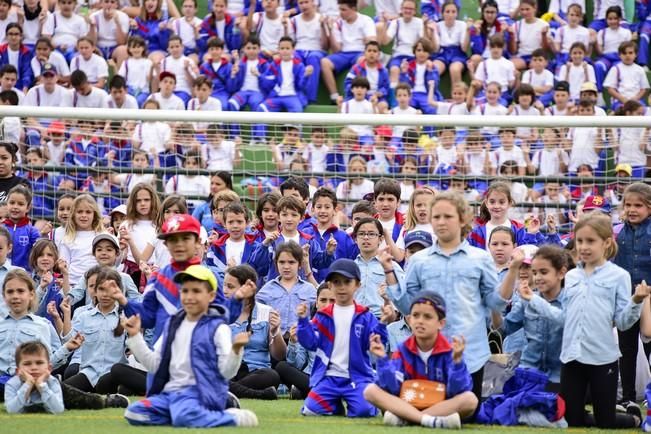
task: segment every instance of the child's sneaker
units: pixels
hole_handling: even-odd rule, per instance
[[[130,402],[128,398],[121,394],[111,394],[107,395],[105,403],[107,408],[127,408]]]
[[[406,426],[407,422],[394,414],[388,411],[387,410],[384,414],[384,420],[383,418],[384,425],[391,426]]]
[[[290,391],[289,396],[291,400],[303,400],[304,398],[302,393],[301,390],[296,387],[297,386],[292,385]]]
[[[437,416],[436,419],[435,428],[456,429],[461,429],[461,422],[460,415],[456,412],[446,416]]]
[[[252,411],[244,409],[239,409],[231,408],[224,411],[234,417],[236,426],[241,427],[254,427],[258,426],[258,420],[256,415]]]
[[[226,408],[234,408],[238,409],[242,407],[240,401],[237,396],[236,397],[233,393],[229,392],[227,392],[227,399]]]

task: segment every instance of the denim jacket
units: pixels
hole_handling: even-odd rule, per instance
[[[651,284],[651,217],[649,217],[636,228],[627,223],[623,224],[619,233],[616,239],[618,247],[618,252],[613,262],[630,273],[632,281],[632,289],[644,279]]]
[[[521,298],[517,297],[510,312],[505,316],[502,329],[506,335],[511,335],[520,330],[524,330],[526,343],[520,359],[521,366],[535,368],[546,374],[551,382],[560,383],[560,370],[561,366],[560,355],[562,345],[563,325],[554,322],[536,309],[536,303],[530,303]],[[554,307],[562,309],[561,293],[557,298],[549,302]]]
[[[269,318],[272,308],[262,303],[256,303],[253,310],[252,315],[249,342],[244,348],[243,362],[247,365],[249,372],[259,369],[271,367],[271,362],[269,350],[270,341],[269,338]],[[230,325],[233,337],[242,332],[247,331],[248,320],[240,322],[235,322]]]
[[[256,296],[256,302],[264,303],[279,312],[281,319],[281,333],[286,333],[292,326],[297,324],[298,320],[296,313],[296,309],[299,305],[304,303],[311,307],[316,300],[316,290],[313,285],[299,278],[297,282],[291,290],[287,290],[280,284],[280,277],[277,277],[264,285],[258,292]]]
[[[449,255],[442,252],[438,244],[417,253],[411,257],[407,267],[404,291],[400,291],[395,284],[388,288],[395,297],[394,303],[403,314],[408,314],[411,303],[416,295],[423,290],[435,291],[441,294],[447,305],[447,321],[442,333],[447,337],[464,336],[466,340],[466,362],[469,372],[474,373],[483,367],[490,355],[485,318],[486,308],[501,311],[508,302],[499,295],[499,285],[494,263],[489,253],[482,249],[472,246],[465,240]]]
[[[564,324],[561,355],[560,360],[564,363],[575,361],[592,365],[603,365],[617,361],[621,355],[619,347],[615,341],[612,329],[614,323],[619,330],[626,330],[633,326],[639,319],[642,304],[635,304],[631,297],[631,282],[629,273],[610,261],[595,269],[590,276],[587,276],[581,263],[574,269],[568,272],[565,278],[565,286],[561,294],[562,309],[551,305],[536,295],[529,303],[535,310],[558,324]]]

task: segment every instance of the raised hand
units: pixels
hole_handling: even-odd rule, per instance
[[[141,327],[141,322],[140,315],[136,314],[128,318],[122,318],[121,321],[123,328],[126,330],[129,337],[132,337],[140,333]]]
[[[236,335],[233,339],[232,346],[233,351],[238,354],[241,350],[242,348],[246,346],[249,342],[250,333],[248,332],[241,332]]]
[[[40,287],[44,289],[48,287],[52,282],[54,278],[53,279],[53,274],[49,271],[47,271],[41,276]]]
[[[396,319],[396,312],[392,304],[385,301],[385,303],[382,307],[381,309],[382,313],[381,312],[380,322],[384,324],[390,324],[390,323],[395,321]]]
[[[635,290],[635,292],[633,296],[633,301],[637,304],[641,303],[645,298],[651,294],[651,286],[647,285],[646,281],[644,279],[640,284],[636,285]]]
[[[519,284],[518,291],[519,294],[521,298],[527,301],[529,301],[533,298],[534,294],[532,290],[529,286],[529,281],[525,279],[521,279]]]
[[[387,272],[393,269],[394,265],[393,264],[393,257],[391,254],[391,250],[389,246],[385,246],[377,255],[377,258],[383,267],[384,271]]]
[[[56,319],[60,319],[60,316],[58,311],[56,307],[56,302],[53,300],[48,303],[47,308],[47,313],[51,316]]]
[[[289,339],[291,343],[298,343],[297,328],[297,327],[298,326],[294,325],[290,328],[289,333],[290,339]]]
[[[549,214],[546,218],[547,232],[548,234],[552,234],[557,232],[556,222],[556,218],[553,214]]]
[[[275,231],[267,235],[267,236],[263,242],[263,245],[268,246],[270,245],[279,238],[280,234],[280,232],[279,231]]]
[[[454,363],[461,363],[463,353],[465,349],[465,338],[462,336],[457,337],[453,337],[451,346],[452,346],[453,359]]]
[[[275,336],[278,332],[280,329],[281,322],[281,318],[279,312],[273,309],[270,313],[268,323],[269,321],[270,334]]]
[[[374,334],[370,336],[369,346],[369,350],[372,354],[378,358],[382,358],[386,357],[386,352],[384,344],[382,343],[380,335]]]
[[[68,297],[65,297],[60,304],[59,307],[63,313],[64,317],[70,317],[71,313],[71,309],[70,300]]]
[[[529,215],[525,220],[525,226],[528,233],[535,234],[539,232],[540,231],[541,223],[539,218],[535,216],[531,215]]]
[[[66,341],[65,347],[71,352],[76,350],[81,347],[83,343],[85,338],[84,337],[81,333],[77,332],[77,334],[67,342]]]
[[[523,250],[517,248],[512,252],[510,266],[518,269],[523,262],[525,258],[525,254]]]
[[[297,306],[296,313],[299,318],[306,318],[308,315],[308,307],[306,304],[302,303]]]
[[[335,238],[333,237],[331,237],[328,241],[326,245],[326,250],[327,254],[332,255],[335,253],[337,246],[337,242]]]

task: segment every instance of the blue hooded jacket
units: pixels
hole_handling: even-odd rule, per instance
[[[39,232],[31,223],[29,217],[25,217],[18,222],[14,222],[8,218],[4,221],[5,226],[11,235],[13,246],[11,254],[11,264],[17,267],[20,267],[30,271],[29,260],[30,253],[32,248],[35,243],[41,236]]]

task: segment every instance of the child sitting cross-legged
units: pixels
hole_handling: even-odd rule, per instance
[[[443,298],[437,293],[430,291],[423,291],[416,297],[411,306],[409,317],[409,324],[413,334],[388,359],[384,346],[379,335],[372,335],[370,339],[370,352],[377,357],[377,384],[368,385],[364,391],[364,398],[384,411],[384,421],[385,425],[400,426],[410,424],[419,424],[426,427],[460,429],[460,418],[472,416],[479,402],[472,392],[472,379],[462,358],[465,345],[465,339],[455,337],[451,344],[440,332],[445,324],[445,304]]]

